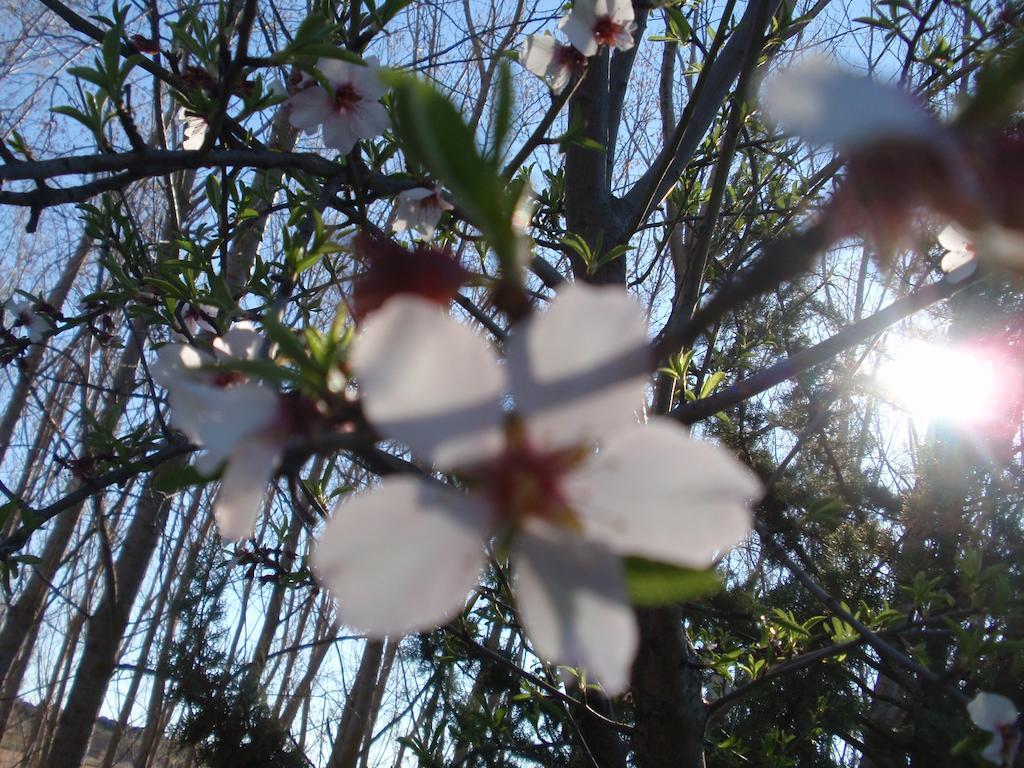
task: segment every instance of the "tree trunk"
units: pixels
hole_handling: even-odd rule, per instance
[[[115,667],[117,653],[127,627],[133,606],[158,541],[159,530],[171,499],[156,489],[155,484],[164,471],[158,470],[150,475],[122,545],[114,571],[116,591],[112,593],[109,583],[100,605],[88,622],[86,640],[67,704],[62,714],[46,765],[50,768],[62,768],[79,765],[87,751],[90,734]],[[181,460],[168,463],[167,468],[181,466]]]
[[[351,689],[346,699],[342,717],[337,730],[335,743],[328,764],[328,768],[356,768],[359,750],[369,719],[370,707],[383,653],[384,644],[383,640],[368,640],[365,645],[361,662]]]
[[[176,541],[169,559],[168,568],[157,594],[154,609],[148,620],[147,628],[138,657],[138,667],[126,692],[118,720],[113,729],[100,768],[111,768],[116,760],[117,749],[129,719],[143,677],[146,672],[145,667],[156,635],[161,623],[160,620],[172,590],[172,585],[177,574],[175,566],[179,559],[188,537],[188,532],[199,510],[202,494],[196,493],[182,523],[181,532]]]

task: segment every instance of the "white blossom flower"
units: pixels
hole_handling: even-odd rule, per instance
[[[559,22],[559,27],[576,49],[586,57],[594,56],[602,45],[613,46],[625,52],[634,46],[632,35],[636,28],[632,0],[576,0],[570,13]]]
[[[583,57],[574,47],[560,44],[550,33],[535,35],[529,35],[524,42],[521,53],[521,62],[526,69],[547,83],[555,94],[561,93],[571,80],[574,74],[582,69]]]
[[[563,289],[544,313],[515,328],[505,344],[505,366],[477,333],[447,316],[434,304],[414,296],[396,296],[368,317],[349,354],[368,420],[386,437],[399,440],[443,470],[459,469],[471,491],[465,494],[439,483],[407,476],[385,478],[380,486],[339,503],[311,559],[316,573],[335,596],[344,622],[377,636],[429,629],[456,615],[485,566],[484,545],[494,533],[509,543],[519,617],[538,654],[547,660],[583,668],[612,694],[625,690],[639,637],[628,596],[621,556],[626,554],[701,569],[748,533],[751,523],[748,500],[759,495],[759,481],[722,448],[690,438],[683,426],[662,418],[643,426],[636,421],[647,390],[646,326],[640,307],[622,290],[575,284]],[[515,415],[507,414],[507,392],[514,398]]]
[[[240,540],[252,536],[267,485],[278,465],[288,437],[288,416],[278,393],[263,385],[247,381],[242,374],[210,370],[207,366],[223,358],[255,359],[264,338],[248,323],[237,323],[225,335],[213,341],[214,356],[206,355],[184,344],[169,344],[160,349],[157,360],[150,368],[155,380],[167,388],[171,406],[171,423],[205,451],[197,460],[196,467],[203,474],[213,474],[223,462],[227,461],[214,511],[220,533],[225,539]]]
[[[955,225],[949,225],[940,232],[938,239],[940,244],[947,252],[942,259],[941,268],[947,275],[948,280],[958,282],[973,274],[976,264],[975,259],[979,255],[990,262],[1012,270],[1020,270],[1024,264],[1024,236],[1008,228],[987,221],[969,232]]]
[[[947,251],[941,261],[941,268],[950,282],[959,282],[970,276],[976,269],[974,241],[958,227],[952,224],[946,226],[938,235],[939,244]]]
[[[37,344],[42,342],[46,333],[53,328],[47,316],[35,311],[31,302],[24,300],[17,300],[13,298],[4,303],[4,324],[13,327],[23,327],[30,341]]]
[[[184,135],[182,144],[182,148],[186,150],[197,150],[201,148],[205,140],[209,125],[205,117],[181,110],[178,115],[184,126]]]
[[[886,139],[908,139],[916,141],[947,143],[939,126],[910,94],[895,87],[839,69],[820,57],[811,57],[769,79],[762,89],[762,102],[769,116],[784,129],[815,143],[832,143],[848,149]]]
[[[445,199],[439,189],[418,187],[400,192],[396,200],[391,222],[391,230],[398,232],[414,230],[420,233],[426,240],[433,236],[438,222],[443,212],[452,210],[454,206]]]
[[[1013,765],[1020,743],[1021,734],[1017,724],[1019,713],[1011,700],[999,694],[979,692],[972,701],[968,703],[967,709],[972,721],[976,726],[993,734],[991,741],[982,754],[983,758],[994,764],[1008,768]]]
[[[324,145],[345,154],[349,153],[359,139],[368,139],[379,135],[386,131],[390,123],[386,110],[379,100],[386,90],[379,77],[377,60],[372,57],[366,59],[366,66],[335,59],[320,59],[317,66],[332,90],[326,90],[311,79],[306,80],[305,85],[289,99],[291,125],[310,134],[322,124]]]

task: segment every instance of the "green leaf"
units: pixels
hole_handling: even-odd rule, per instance
[[[396,89],[393,105],[394,128],[406,154],[437,177],[452,194],[461,210],[472,224],[480,230],[497,254],[505,271],[517,268],[517,238],[511,222],[517,199],[514,189],[501,176],[494,158],[487,156],[479,150],[474,132],[451,102],[430,85],[407,75],[391,72],[383,76]]]
[[[166,469],[155,474],[152,482],[154,489],[161,493],[172,494],[184,488],[203,485],[213,480],[200,474],[193,464]]]
[[[690,601],[718,592],[722,587],[715,570],[691,570],[664,563],[633,557],[624,558],[627,584],[632,601],[640,606],[653,606],[676,602]]]

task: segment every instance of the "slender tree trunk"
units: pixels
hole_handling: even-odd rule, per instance
[[[168,618],[160,646],[160,653],[155,668],[157,673],[153,683],[147,708],[148,718],[145,728],[138,741],[139,746],[133,764],[137,768],[146,768],[155,754],[157,741],[163,729],[164,699],[166,684],[163,674],[168,662],[172,648],[176,626],[175,615],[173,609]],[[189,550],[184,571],[179,580],[170,603],[173,607],[186,592],[193,576],[199,552],[212,528],[213,517],[209,515],[202,525]]]
[[[134,517],[129,526],[115,566],[116,592],[112,593],[110,583],[100,605],[88,623],[85,645],[66,706],[61,716],[51,752],[46,763],[49,768],[62,768],[79,765],[87,751],[90,734],[115,667],[116,656],[131,614],[132,608],[157,544],[159,531],[171,500],[154,486],[164,471],[156,470],[148,479]],[[167,468],[180,466],[181,461],[168,463]]]
[[[29,653],[35,638],[45,597],[78,523],[78,518],[84,505],[84,501],[58,515],[44,545],[40,558],[20,595],[10,607],[0,632],[0,676],[4,691],[19,690],[24,667],[15,676],[8,679],[13,663],[20,653]],[[139,359],[138,350],[131,344],[122,354],[113,388],[106,400],[100,420],[114,420],[131,387]],[[79,488],[79,480],[70,483],[69,492]],[[9,713],[0,712],[4,721]]]
[[[385,647],[381,669],[372,693],[363,741],[360,748],[359,761],[360,768],[368,768],[368,763],[371,744],[374,735],[373,731],[380,709],[397,653],[400,640],[393,640],[389,639]]]
[[[368,640],[365,645],[361,662],[351,689],[347,697],[331,755],[328,761],[328,768],[356,768],[359,748],[364,736],[369,719],[370,706],[382,659],[384,644],[383,640]]]
[[[150,651],[161,623],[161,619],[177,573],[175,566],[185,546],[190,528],[199,510],[202,494],[196,493],[188,510],[183,519],[181,530],[170,556],[167,571],[157,592],[156,603],[147,624],[147,628],[138,657],[139,663],[125,696],[118,720],[111,733],[106,751],[99,768],[111,768],[115,763],[118,747],[128,721],[143,678]]]
[[[312,684],[332,644],[329,640],[337,634],[338,625],[331,621],[320,640],[325,641],[314,647],[311,653],[306,672],[290,696],[281,716],[281,722],[286,727],[290,727],[304,702],[308,700]]]
[[[279,581],[274,583],[270,598],[265,609],[265,619],[252,658],[248,673],[250,681],[258,683],[264,670],[269,652],[280,622],[281,611],[288,589],[284,584]],[[282,568],[286,570],[290,569],[296,558],[295,552],[302,527],[302,519],[299,513],[295,511],[282,545],[285,553],[281,559]]]

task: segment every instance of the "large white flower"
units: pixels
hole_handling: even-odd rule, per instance
[[[383,134],[390,124],[387,112],[379,100],[386,90],[379,77],[377,59],[369,57],[365,66],[337,59],[321,59],[317,66],[331,88],[326,90],[311,79],[306,80],[303,87],[289,99],[291,125],[309,134],[322,124],[324,145],[345,154],[349,153],[358,139],[367,139]]]
[[[1020,743],[1021,734],[1017,724],[1019,713],[1011,700],[999,694],[979,692],[967,706],[968,713],[976,726],[993,734],[991,741],[982,754],[983,758],[997,765],[1008,768],[1013,765]]]
[[[150,369],[156,381],[167,388],[171,406],[171,423],[205,451],[197,460],[196,467],[204,474],[211,474],[227,461],[214,511],[220,533],[225,539],[240,540],[252,536],[267,485],[278,465],[288,437],[287,415],[278,393],[260,384],[248,382],[243,375],[212,370],[208,366],[222,358],[254,359],[264,339],[249,323],[237,323],[224,336],[214,340],[212,357],[184,344],[169,344],[160,349],[157,360]]]
[[[559,22],[559,27],[564,33],[575,48],[587,57],[594,56],[602,45],[613,46],[625,52],[634,46],[632,35],[636,28],[632,0],[576,0],[570,13]]]
[[[17,300],[12,298],[3,304],[4,324],[12,328],[19,327],[24,329],[30,341],[37,344],[43,340],[46,333],[53,329],[48,317],[34,310],[32,303],[25,300]]]
[[[409,231],[418,231],[424,238],[429,239],[433,236],[438,222],[443,212],[452,210],[454,206],[445,199],[439,189],[418,187],[400,192],[397,196],[391,222],[391,229],[396,232]]]
[[[337,598],[343,621],[377,636],[429,629],[456,615],[484,567],[484,545],[493,533],[509,541],[519,617],[538,654],[547,660],[584,668],[612,694],[626,689],[638,635],[620,559],[624,553],[694,568],[706,567],[750,531],[749,501],[760,493],[757,479],[721,447],[691,439],[683,427],[661,418],[643,426],[636,419],[647,391],[646,327],[641,309],[624,291],[578,284],[563,288],[547,312],[516,328],[505,344],[505,366],[478,333],[446,316],[436,305],[414,296],[396,296],[369,317],[349,356],[367,417],[384,436],[401,441],[442,470],[458,469],[471,490],[462,494],[443,484],[407,476],[386,478],[376,489],[355,495],[338,506],[313,555],[314,570]],[[515,414],[507,408],[511,390]]]
[[[946,141],[939,126],[912,95],[893,86],[837,68],[820,57],[810,57],[767,80],[762,90],[761,99],[769,117],[778,122],[781,127],[815,143],[832,143],[848,149],[882,140],[903,139],[938,143],[944,147]]]
[[[583,57],[574,47],[560,44],[550,33],[528,35],[521,50],[520,59],[526,69],[546,82],[555,94],[561,93],[574,75],[582,69]]]

